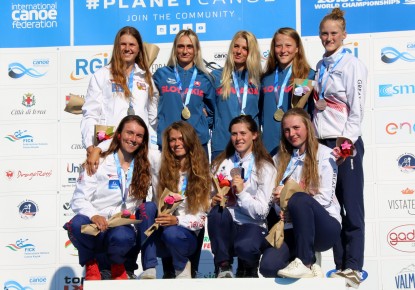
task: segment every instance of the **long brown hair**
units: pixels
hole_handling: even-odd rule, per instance
[[[181,166],[180,161],[176,158],[169,145],[170,134],[171,130],[177,130],[182,134],[183,142],[186,152],[184,168],[183,169],[187,172],[188,182],[185,194],[188,202],[188,209],[190,213],[195,214],[201,209],[207,211],[209,207],[210,187],[211,184],[208,159],[205,152],[193,127],[185,121],[179,121],[173,123],[163,131],[162,144],[162,149],[161,164],[159,174],[159,181],[157,191],[160,197],[165,188],[175,192],[179,192],[178,185]]]
[[[147,195],[150,184],[151,179],[150,168],[150,163],[148,159],[148,152],[149,134],[148,129],[143,119],[136,115],[130,115],[123,118],[118,126],[108,150],[100,154],[104,158],[120,149],[121,143],[119,137],[124,128],[125,124],[132,122],[135,122],[144,129],[144,133],[143,140],[141,144],[138,149],[134,153],[134,169],[131,183],[130,188],[129,195],[137,199],[145,199]]]
[[[125,74],[125,64],[122,59],[122,52],[120,46],[120,38],[125,34],[133,36],[137,41],[139,47],[139,51],[137,56],[135,62],[141,69],[145,71],[145,78],[146,82],[149,86],[149,99],[151,100],[153,96],[154,91],[152,78],[147,60],[146,53],[144,49],[142,38],[139,32],[136,28],[130,26],[126,26],[121,28],[116,35],[113,46],[113,50],[110,62],[109,63],[111,66],[111,72],[113,79],[115,83],[120,84],[124,91],[125,98],[129,98],[131,93],[128,87],[127,82],[127,77]]]
[[[268,162],[273,167],[273,162],[270,155],[264,146],[262,141],[261,132],[260,132],[257,124],[254,120],[250,115],[240,115],[231,120],[229,126],[228,131],[231,132],[232,126],[241,123],[246,124],[248,130],[253,133],[257,133],[257,138],[253,142],[253,147],[252,152],[255,158],[255,166],[259,176],[261,176],[261,169],[263,168],[263,164]],[[231,139],[227,145],[225,150],[216,157],[212,162],[212,168],[217,172],[221,163],[226,159],[231,158],[235,153],[235,149],[233,145]]]
[[[307,79],[310,70],[310,66],[307,61],[305,53],[305,50],[300,37],[297,31],[292,28],[284,27],[277,30],[274,35],[271,42],[269,55],[268,58],[263,76],[268,75],[274,72],[277,68],[279,64],[275,52],[276,38],[278,34],[286,35],[294,40],[298,49],[298,51],[295,56],[293,60],[292,67],[292,75],[290,83],[296,78]]]
[[[286,169],[289,163],[294,150],[295,149],[287,139],[284,134],[284,120],[291,116],[299,116],[306,128],[307,133],[304,165],[302,169],[302,181],[304,182],[305,190],[310,193],[310,189],[317,192],[319,185],[318,163],[317,160],[318,142],[315,136],[314,128],[307,112],[301,108],[292,108],[285,113],[281,121],[281,137],[279,151],[278,150],[277,175],[276,184],[278,185],[282,179]]]
[[[242,38],[246,40],[248,48],[248,54],[246,62],[246,68],[248,72],[248,76],[249,82],[258,87],[260,82],[261,70],[261,62],[259,46],[256,37],[251,32],[245,31],[238,31],[234,36],[229,47],[227,58],[223,69],[221,79],[222,95],[222,99],[225,100],[229,97],[231,92],[232,72],[234,71],[235,65],[233,57],[233,48],[235,43],[237,39]]]

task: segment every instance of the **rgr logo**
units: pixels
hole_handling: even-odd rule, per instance
[[[83,58],[79,58],[75,60],[75,71],[72,71],[70,75],[70,79],[75,81],[84,79],[86,77],[95,73],[96,71],[104,66],[108,65],[110,59],[109,58],[109,54],[107,53],[100,53],[93,55],[91,59]]]
[[[415,96],[415,85],[413,84],[402,84],[398,85],[388,84],[382,84],[380,85],[379,86],[379,97],[392,97],[395,95],[409,95],[414,94]]]

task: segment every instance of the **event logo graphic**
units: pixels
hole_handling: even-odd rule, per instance
[[[19,283],[18,282],[13,280],[9,280],[4,283],[4,290],[32,290],[34,289],[28,286],[24,286]]]
[[[412,264],[404,268],[396,275],[395,276],[395,281],[396,289],[415,289],[415,264]]]
[[[395,95],[411,95],[415,94],[415,84],[380,84],[379,87],[379,97],[392,97]]]
[[[405,134],[406,131],[410,136],[415,130],[415,124],[413,125],[409,122],[400,122],[399,124],[394,122],[391,122],[387,124],[386,123],[385,130],[388,135],[395,135],[401,132],[401,135]],[[406,159],[409,161],[412,159]]]
[[[359,57],[359,43],[357,42],[349,42],[344,44],[345,48],[345,50],[352,54],[357,58]]]
[[[27,130],[21,131],[23,130],[19,130],[15,132],[13,133],[15,134],[10,134],[5,137],[8,140],[12,142],[15,142],[21,140],[33,140],[33,136],[31,135],[26,134]]]
[[[12,25],[13,29],[32,29],[53,28],[58,26],[57,19],[58,12],[57,9],[57,2],[50,4],[45,4],[41,2],[40,3],[24,4],[11,4],[11,17],[13,20]]]
[[[403,4],[415,5],[415,0],[404,0]]]
[[[39,207],[38,206],[34,201],[30,200],[26,200],[22,202],[18,205],[18,207],[19,213],[21,218],[26,220],[34,218],[39,211]]]
[[[402,197],[398,199],[391,199],[387,200],[388,204],[388,206],[390,210],[407,212],[410,215],[415,215],[415,199],[409,199],[413,196],[414,192],[414,189],[410,189],[408,187],[400,191],[402,195]]]
[[[46,276],[32,276],[30,277],[29,278],[29,283],[32,285],[41,285],[46,283],[47,281],[47,280]]]
[[[34,95],[30,93],[26,93],[28,94],[24,94],[24,96],[22,98],[22,105],[26,107],[31,107],[35,105],[36,104],[36,100]]]
[[[77,277],[65,276],[64,279],[64,290],[80,290],[83,288],[81,287],[84,281],[84,277]]]
[[[410,153],[407,153],[403,154],[397,159],[399,168],[400,168],[401,172],[407,173],[414,172],[415,170],[415,155],[414,155]]]
[[[33,78],[39,78],[45,75],[47,73],[41,73],[36,70],[37,69],[31,68],[27,68],[23,65],[19,63],[15,62],[14,63],[10,63],[8,67],[8,73],[9,77],[16,79],[23,77],[25,75],[27,75]]]
[[[107,53],[98,53],[94,55],[89,59],[85,58],[80,58],[75,60],[75,70],[71,72],[70,77],[71,80],[76,81],[81,80],[90,75],[94,74],[96,71],[104,66],[108,65],[110,59],[109,58],[109,54]]]
[[[381,58],[382,62],[389,64],[397,61],[400,59],[407,62],[415,62],[415,56],[407,52],[401,52],[396,49],[393,47],[385,47],[381,49]]]
[[[392,229],[387,235],[387,241],[390,246],[394,249],[401,252],[405,252],[414,253],[415,251],[415,224],[407,224],[405,225],[401,225]]]
[[[17,241],[13,244],[9,244],[5,247],[9,249],[9,250],[16,251],[25,250],[26,248],[35,249],[35,247],[34,245],[30,243],[25,243],[29,240],[28,239],[24,239],[20,238],[21,239],[15,240]]]
[[[5,175],[8,180],[12,180],[14,175],[14,171],[8,170],[5,172]]]
[[[69,251],[69,255],[73,256],[77,256],[79,255],[77,250],[70,240],[67,240],[64,245],[66,250]]]

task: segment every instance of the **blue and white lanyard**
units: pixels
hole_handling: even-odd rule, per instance
[[[251,152],[251,156],[249,159],[250,163],[249,161],[248,169],[246,173],[245,175],[244,173],[244,182],[248,181],[252,172],[252,170],[254,162],[254,157]],[[234,154],[234,168],[238,168],[236,167],[242,168],[243,160],[242,162],[240,158],[239,157],[239,161],[236,154]]]
[[[189,86],[186,96],[186,98],[185,100],[183,99],[184,95],[182,92],[182,83],[178,72],[177,67],[174,67],[174,71],[177,84],[181,97],[181,98],[183,105],[184,108],[188,106],[196,78],[197,74],[197,69],[195,66],[194,69],[191,80]]]
[[[129,108],[133,109],[132,98],[133,81],[134,73],[134,66],[132,70],[133,71],[131,71],[129,76],[128,87],[130,91],[129,102]]]
[[[290,77],[292,73],[292,65],[290,65],[289,69],[283,82],[280,88],[279,95],[279,97],[277,93],[278,89],[279,76],[278,78],[278,67],[275,72],[274,83],[274,91],[276,99],[277,109],[280,109],[282,105],[283,101],[284,91],[285,93],[285,88]]]
[[[341,53],[339,53],[334,64],[333,65],[330,69],[330,72],[328,72],[328,76],[327,77],[324,81],[324,84],[323,81],[324,75],[326,70],[326,66],[323,60],[322,62],[321,62],[319,74],[319,84],[321,85],[321,89],[319,95],[319,99],[324,99],[324,92],[327,85],[327,83],[330,74],[338,64],[347,52],[344,48]]]
[[[183,174],[183,179],[181,187],[181,191],[180,192],[181,196],[184,196],[186,191],[188,182],[188,177],[186,173],[184,176]]]
[[[233,81],[237,97],[239,105],[241,109],[241,115],[245,115],[245,111],[247,101],[248,85],[248,71],[246,71],[245,74],[244,86],[243,91],[243,95],[241,100],[239,85],[238,80],[235,73],[236,72],[232,72]]]
[[[303,161],[305,156],[305,152],[303,155],[299,156],[298,157],[299,151],[299,149],[295,149],[291,157],[290,161],[288,165],[279,184],[280,186],[284,185],[284,181],[290,176],[291,176],[299,164],[299,163]]]
[[[122,170],[117,152],[113,152],[116,165],[119,183],[121,194],[122,204],[121,208],[126,210],[126,200],[128,195],[129,187],[131,183],[133,173],[134,169],[134,158],[131,162],[126,175],[125,173],[125,186],[123,186]]]

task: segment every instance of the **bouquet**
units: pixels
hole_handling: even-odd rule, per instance
[[[293,107],[304,108],[313,89],[315,85],[315,81],[314,80],[304,79],[300,79],[296,78],[294,79],[293,88],[293,95],[291,101],[291,106]]]
[[[228,194],[231,187],[231,182],[221,173],[219,173],[216,177],[212,175],[212,179],[214,183],[216,191],[217,191],[220,196],[222,196],[222,201],[221,199],[220,207],[224,207],[226,203],[227,199],[227,194]]]
[[[137,224],[142,222],[141,220],[137,220],[135,219],[135,215],[130,213],[129,210],[123,210],[123,211],[112,216],[108,221],[108,227],[111,228],[119,226],[127,225],[132,224]],[[100,230],[98,229],[97,225],[93,224],[85,224],[87,225],[82,225],[81,229],[81,233],[87,234],[95,236],[99,234]]]
[[[180,194],[171,192],[171,191],[166,188],[163,192],[159,200],[159,204],[158,209],[159,214],[170,214],[174,212],[176,210],[180,203],[184,201],[184,200]],[[155,223],[147,229],[144,233],[148,237],[159,228],[159,223]]]
[[[336,146],[333,150],[333,155],[335,156],[337,165],[338,164],[339,166],[347,157],[352,156],[352,157],[356,155],[355,148],[352,141],[350,139],[343,137],[338,137],[336,141]]]
[[[114,126],[99,125],[95,125],[95,143],[96,145],[105,140],[111,139],[113,137],[114,133]]]

